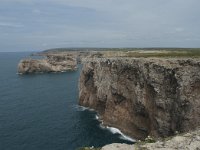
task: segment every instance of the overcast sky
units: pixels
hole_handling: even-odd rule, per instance
[[[200,47],[200,0],[0,0],[0,51],[32,51],[58,47]]]

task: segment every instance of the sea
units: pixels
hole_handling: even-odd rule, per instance
[[[0,55],[0,150],[75,150],[81,147],[101,147],[107,144],[114,143],[127,143],[129,144],[134,143],[134,140],[124,134],[118,129],[111,127],[103,127],[98,119],[98,115],[95,111],[78,105],[78,82],[81,69],[81,65],[79,65],[79,69],[73,72],[55,73],[21,75],[17,74],[17,65],[21,59],[25,58],[31,54],[27,52],[1,52]]]

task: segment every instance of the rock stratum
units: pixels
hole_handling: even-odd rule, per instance
[[[24,59],[19,62],[18,67],[18,73],[23,74],[37,73],[46,72],[63,72],[69,70],[76,70],[77,68],[77,62],[75,57],[67,55],[51,54],[53,55],[46,55],[44,59]]]
[[[95,109],[99,114],[102,121],[103,119],[103,124],[119,128],[123,132],[132,137],[138,139],[143,139],[149,135],[156,138],[159,137],[165,137],[173,135],[177,132],[185,132],[194,129],[200,125],[200,59],[178,58],[108,58],[96,58],[84,62],[79,85],[79,104],[88,107]]]

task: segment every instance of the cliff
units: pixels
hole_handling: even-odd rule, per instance
[[[76,60],[73,56],[65,55],[51,54],[53,55],[46,55],[44,59],[24,59],[19,62],[18,67],[18,72],[21,74],[35,73],[44,72],[61,72],[69,70],[76,70],[77,66],[77,64]]]
[[[172,135],[177,131],[180,132],[184,132],[195,128],[200,125],[200,93],[200,59],[178,58],[122,58],[113,58],[108,59],[104,58],[96,58],[84,63],[80,78],[79,91],[80,89],[79,98],[79,104],[87,107],[94,108],[99,113],[104,125],[115,126],[130,136],[137,139],[143,139],[149,135],[156,137],[164,137]]]

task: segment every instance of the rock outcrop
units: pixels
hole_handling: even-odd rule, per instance
[[[19,64],[18,65],[18,73],[23,74],[33,73],[50,72],[61,72],[69,70],[76,70],[77,68],[77,64],[76,60],[73,56],[63,55],[59,55],[53,54],[51,55],[46,55],[46,58],[44,59],[27,59],[21,60]]]
[[[178,150],[199,150],[200,148],[200,130],[194,130],[196,131],[186,133],[182,135],[178,135],[173,137],[173,138],[166,140],[168,139],[163,139],[163,140],[155,142],[156,143],[137,143],[133,145],[122,144],[116,143],[104,146],[101,150]]]
[[[115,58],[111,59],[97,58],[86,62],[83,66],[82,72],[80,77],[79,94],[79,104],[88,107],[95,109],[99,113],[104,125],[115,126],[130,136],[137,139],[143,139],[149,135],[156,137],[164,137],[172,135],[177,131],[180,132],[184,132],[200,126],[200,59],[174,58],[123,58],[119,59]]]

